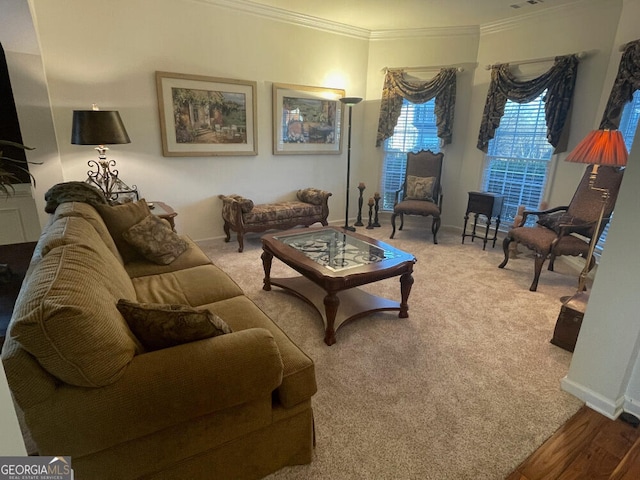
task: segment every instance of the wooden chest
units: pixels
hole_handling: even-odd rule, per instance
[[[576,294],[563,304],[561,308],[560,313],[555,326],[553,337],[551,343],[570,352],[574,351],[577,339],[588,301],[588,293],[581,292]]]

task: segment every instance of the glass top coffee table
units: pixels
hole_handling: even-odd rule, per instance
[[[262,236],[263,251],[262,258],[265,275],[263,289],[269,291],[273,285],[283,288],[294,293],[314,306],[321,315],[325,324],[325,343],[330,346],[336,342],[335,332],[343,323],[375,311],[398,310],[400,319],[408,317],[408,299],[413,282],[412,271],[416,260],[414,256],[375,239],[338,228],[325,227],[292,230]],[[400,275],[401,302],[397,302],[367,293],[355,287]],[[289,278],[271,278],[270,274],[273,257],[277,258],[302,275]]]

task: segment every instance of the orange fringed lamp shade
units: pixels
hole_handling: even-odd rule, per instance
[[[628,154],[622,134],[619,130],[594,130],[587,135],[566,158],[565,161],[599,165],[622,166],[626,166]]]

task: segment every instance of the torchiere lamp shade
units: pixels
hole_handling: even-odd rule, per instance
[[[95,145],[118,144],[125,144],[131,142],[121,119],[118,111],[86,110],[73,110],[72,134],[71,143],[78,145]]]
[[[587,135],[566,158],[566,161],[571,162],[584,163],[598,165],[621,166],[626,166],[628,154],[622,134],[619,130],[594,130]]]

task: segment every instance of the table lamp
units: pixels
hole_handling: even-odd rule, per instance
[[[75,145],[96,145],[95,149],[98,153],[98,160],[88,160],[89,168],[87,182],[99,188],[109,202],[116,201],[121,193],[135,193],[137,198],[137,188],[129,186],[119,179],[117,170],[113,168],[116,164],[115,160],[107,160],[106,153],[108,149],[105,145],[112,144],[125,144],[131,142],[118,111],[102,111],[94,104],[92,110],[73,110],[73,117],[71,143]]]

